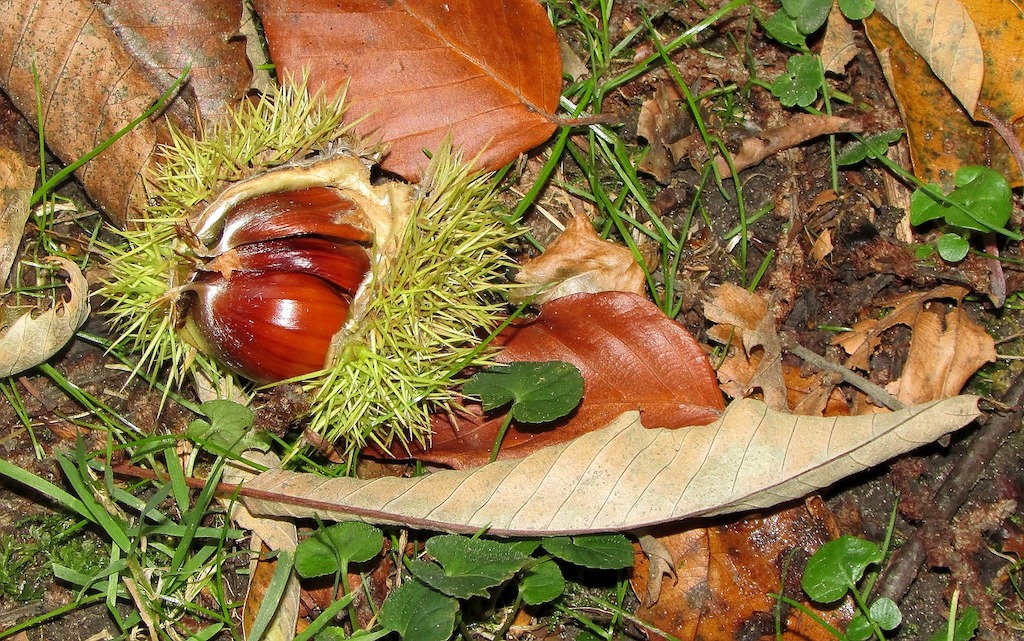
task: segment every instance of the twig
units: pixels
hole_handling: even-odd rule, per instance
[[[896,550],[876,585],[879,595],[888,597],[898,602],[904,597],[915,580],[926,557],[925,541],[928,532],[936,528],[946,528],[965,501],[985,471],[987,465],[1005,440],[1019,426],[1024,414],[1024,374],[1020,374],[1000,400],[1014,411],[991,414],[976,435],[965,454],[960,458],[950,471],[935,494],[936,514],[914,533],[908,542]]]
[[[786,336],[782,336],[783,347],[791,353],[821,369],[837,373],[844,381],[858,389],[886,407],[895,411],[907,407],[890,393],[880,386],[875,384],[846,367],[833,363],[825,358],[793,341]]]
[[[992,126],[1008,147],[1012,157],[1014,158],[1018,166],[1018,170],[1024,175],[1024,149],[1015,134],[1012,128],[1007,121],[995,113],[985,105],[978,103],[978,109],[985,117],[987,122]]]

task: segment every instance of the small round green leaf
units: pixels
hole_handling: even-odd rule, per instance
[[[806,39],[805,35],[801,33],[797,27],[796,21],[783,10],[778,10],[770,18],[762,21],[762,25],[768,35],[773,39],[784,44],[794,47],[803,47],[806,43]]]
[[[544,423],[556,420],[570,413],[581,401],[584,389],[584,381],[581,373],[574,365],[559,361],[545,362],[517,362],[488,368],[476,374],[462,387],[465,394],[479,398],[485,410],[491,410],[512,402],[511,414],[515,420],[527,423]]]
[[[845,17],[851,20],[862,20],[868,17],[874,11],[875,5],[874,0],[839,0],[840,9]]]
[[[346,522],[318,529],[313,535],[299,543],[296,549],[295,567],[300,576],[308,578],[332,574],[340,569],[342,562],[365,562],[377,556],[383,548],[383,535],[379,529],[368,524],[360,522]]]
[[[515,544],[453,535],[434,536],[427,542],[426,551],[437,563],[426,562],[416,559],[409,561],[408,568],[414,576],[433,588],[447,595],[462,599],[478,596],[486,596],[489,589],[508,581],[525,565],[529,557],[518,549]]]
[[[808,561],[802,580],[802,587],[811,599],[820,603],[831,603],[843,597],[861,579],[866,568],[881,561],[881,551],[876,544],[848,535],[844,535],[821,546]]]
[[[795,106],[806,107],[812,104],[816,100],[821,81],[821,72],[819,60],[815,55],[801,54],[788,58],[786,72],[779,76],[772,85],[771,90],[784,106],[789,107]]]
[[[891,599],[887,597],[881,597],[871,604],[869,611],[871,618],[884,630],[889,631],[893,630],[902,623],[902,614],[897,604]]]
[[[869,619],[862,613],[858,613],[850,622],[846,631],[846,637],[848,641],[866,641],[873,636],[874,630]]]
[[[969,251],[970,247],[968,240],[955,233],[949,233],[941,235],[936,242],[936,248],[940,256],[945,260],[949,262],[958,262],[964,259]]]
[[[800,32],[807,35],[814,33],[823,26],[827,19],[832,6],[832,0],[782,0],[783,9],[794,19]]]

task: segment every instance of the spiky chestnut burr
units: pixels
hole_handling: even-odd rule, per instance
[[[151,175],[151,203],[146,216],[121,233],[123,244],[110,248],[110,277],[101,290],[119,345],[142,353],[140,366],[151,371],[168,363],[170,384],[178,383],[187,371],[201,370],[206,377],[238,374],[260,383],[296,378],[313,398],[308,427],[353,454],[369,440],[391,449],[427,439],[429,411],[453,401],[452,387],[463,367],[488,364],[491,351],[479,342],[503,317],[508,261],[503,249],[516,232],[497,219],[491,178],[472,174],[448,148],[436,151],[426,178],[417,189],[399,182],[370,183],[374,153],[349,136],[342,119],[342,100],[325,102],[309,96],[302,87],[285,87],[278,93],[241,106],[226,123],[211,127],[203,141],[176,134]]]

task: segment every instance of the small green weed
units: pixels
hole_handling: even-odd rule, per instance
[[[903,616],[897,604],[887,597],[880,597],[869,603],[867,599],[873,580],[864,581],[867,568],[880,566],[886,555],[888,540],[881,547],[874,543],[851,535],[846,535],[822,545],[809,560],[802,578],[803,591],[815,602],[826,604],[834,603],[849,595],[853,598],[857,612],[844,633],[826,623],[796,601],[783,597],[785,602],[816,620],[840,641],[885,641],[887,634],[897,629],[902,622]],[[955,596],[951,605],[949,629],[933,634],[928,641],[967,641],[973,638],[979,615],[975,608],[968,608],[957,618],[957,600]]]
[[[82,527],[86,522],[59,515],[35,515],[19,520],[15,525],[16,534],[0,534],[0,599],[11,599],[18,602],[25,602],[40,599],[44,595],[47,584],[52,583],[54,565],[68,567],[85,574],[94,573],[102,567],[103,549],[99,540]]]
[[[419,641],[446,641],[460,628],[468,639],[467,622],[479,613],[492,617],[498,597],[513,585],[516,590],[504,622],[493,636],[502,639],[520,605],[539,606],[557,601],[565,591],[567,585],[560,566],[566,563],[593,570],[620,570],[633,564],[633,547],[623,535],[570,536],[505,541],[455,535],[437,535],[426,540],[423,558],[403,558],[408,578],[385,599],[379,613],[380,628],[355,632],[353,638],[376,638],[394,631],[402,638]],[[370,561],[381,553],[384,535],[377,528],[361,523],[343,523],[320,528],[300,543],[295,553],[295,569],[304,577],[335,574],[335,585],[347,590],[344,579],[350,563]],[[317,638],[342,638],[343,629],[325,625],[342,609],[350,606],[352,595],[343,591],[343,598],[328,608],[315,622],[303,639],[318,633]],[[356,621],[355,613],[350,611],[349,621]]]

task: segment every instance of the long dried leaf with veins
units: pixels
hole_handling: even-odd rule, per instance
[[[805,417],[774,412],[761,402],[747,399],[734,402],[716,423],[673,430],[644,428],[636,412],[627,412],[607,427],[560,446],[548,447],[520,460],[500,461],[472,469],[439,472],[420,477],[372,479],[332,478],[273,469],[259,474],[245,484],[243,500],[252,512],[260,514],[405,524],[412,527],[470,533],[486,527],[494,535],[541,535],[630,530],[665,522],[763,508],[807,494],[940,437],[973,421],[978,415],[975,396],[960,396],[888,414],[832,418]]]
[[[66,344],[87,318],[90,310],[88,302],[88,283],[76,264],[69,260],[59,257],[52,257],[46,260],[58,263],[69,275],[68,286],[71,297],[57,302],[54,307],[37,316],[27,313],[16,319],[6,331],[0,334],[0,376],[10,376],[46,361]]]
[[[0,148],[0,289],[4,287],[16,258],[30,210],[29,204],[35,177],[34,170],[25,163],[18,154],[5,148]]]
[[[33,75],[33,64],[38,72],[42,118],[48,146],[65,162],[75,161],[109,138],[145,111],[160,95],[121,44],[91,0],[12,0],[3,4],[3,18],[0,22],[0,85],[21,112],[35,122],[37,92]],[[158,143],[164,141],[166,126],[163,120],[151,120],[142,123],[78,171],[77,175],[91,196],[118,225],[140,213],[145,204],[143,169]]]
[[[556,126],[551,116],[557,108],[561,89],[561,61],[556,35],[543,7],[535,0],[259,0],[254,3],[265,27],[271,56],[279,72],[299,77],[308,69],[311,87],[323,87],[329,94],[347,86],[351,118],[363,118],[355,125],[360,135],[378,137],[390,150],[381,167],[411,180],[418,180],[428,160],[423,150],[435,151],[450,132],[456,145],[482,169],[497,169],[548,138]]]

